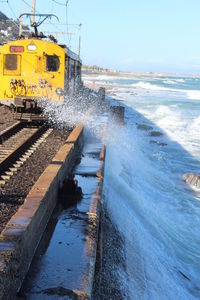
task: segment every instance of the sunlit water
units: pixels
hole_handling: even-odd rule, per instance
[[[111,125],[107,146],[104,191],[106,204],[113,221],[116,225],[124,238],[124,248],[126,259],[126,270],[119,270],[123,287],[129,290],[130,299],[200,299],[200,193],[193,190],[183,182],[182,177],[187,172],[200,172],[200,79],[193,77],[166,77],[120,78],[100,76],[94,80],[109,84],[112,97],[119,100],[114,101],[126,107],[126,126],[119,128]],[[141,130],[137,128],[138,124],[145,124],[151,126],[153,130]],[[151,131],[158,131],[164,134],[157,137],[151,136]],[[95,78],[85,77],[86,82]]]

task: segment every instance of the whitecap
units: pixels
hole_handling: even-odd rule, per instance
[[[177,82],[172,80],[166,80],[164,81],[163,82],[163,83],[168,84],[173,84],[171,85],[177,84]]]
[[[200,90],[187,90],[186,92],[188,99],[195,100],[200,100]]]

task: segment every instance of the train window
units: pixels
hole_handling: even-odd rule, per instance
[[[20,75],[21,73],[21,55],[17,54],[5,54],[3,60],[3,74],[6,75]]]
[[[17,55],[15,54],[6,54],[5,57],[5,63],[4,65],[6,70],[14,71],[17,70]]]
[[[60,61],[58,56],[54,55],[46,55],[46,70],[50,72],[54,72],[58,71],[60,65]]]

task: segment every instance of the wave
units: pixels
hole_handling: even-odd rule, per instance
[[[189,90],[177,89],[164,87],[153,84],[146,82],[141,81],[139,82],[130,86],[134,87],[139,88],[147,90],[158,91],[166,91],[173,92],[182,93],[186,94],[187,98],[193,100],[200,100],[200,90]]]
[[[181,162],[185,154],[180,147],[176,146],[168,139],[167,151],[163,150],[159,151],[150,145],[147,137],[130,124],[133,115],[127,113],[127,127],[117,130],[117,135],[115,140],[109,139],[107,146],[107,159],[112,167],[106,168],[105,175],[106,188],[105,192],[108,208],[113,220],[124,237],[127,276],[128,280],[121,283],[127,286],[130,292],[130,298],[145,299],[174,299],[174,295],[179,299],[195,299],[192,293],[192,287],[198,286],[199,270],[196,266],[196,249],[198,241],[198,225],[200,221],[192,203],[193,195],[188,195],[182,183],[178,183],[179,175],[182,171]],[[158,107],[157,114],[164,116],[168,113],[173,114],[173,111],[162,105]],[[188,285],[184,284],[184,274],[189,277]],[[174,168],[178,169],[174,175]]]
[[[183,79],[175,79],[176,83],[177,82],[185,83],[185,80]]]
[[[163,82],[163,83],[168,84],[173,84],[171,85],[177,84],[177,82],[172,80],[166,80],[164,81]]]
[[[131,85],[131,86],[140,88],[149,90],[162,91],[162,90],[165,91],[175,91],[177,90],[163,87],[153,84],[146,82],[140,81],[140,82],[132,84]]]

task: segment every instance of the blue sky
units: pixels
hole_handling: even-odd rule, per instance
[[[84,63],[95,64],[105,67],[128,71],[146,71],[190,73],[200,73],[200,0],[87,0],[69,0],[68,7],[68,22],[77,24],[82,23],[81,38],[81,56]],[[66,22],[66,11],[65,6],[58,5],[52,0],[36,0],[36,8],[39,12],[48,13],[52,12],[58,15],[61,23]],[[72,27],[68,27],[70,32],[75,32],[76,34],[70,37],[59,35],[60,40],[69,44],[76,52],[78,48],[78,30]],[[23,0],[8,0],[16,16],[19,16],[20,10],[29,12],[29,7],[23,3]],[[66,26],[46,24],[44,29],[54,31],[67,31]],[[13,14],[7,3],[0,3],[1,7],[0,10],[10,17],[14,18]],[[33,0],[24,0],[31,6]],[[64,4],[66,0],[55,0]]]

